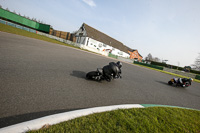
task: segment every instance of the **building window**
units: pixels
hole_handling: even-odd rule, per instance
[[[100,49],[102,46],[102,44],[100,42],[99,45]]]
[[[78,37],[77,42],[77,43],[81,43],[81,37]]]
[[[123,55],[123,52],[121,51],[117,53],[120,55]]]

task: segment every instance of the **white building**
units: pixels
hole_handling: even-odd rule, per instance
[[[82,44],[82,47],[89,50],[96,52],[102,53],[105,55],[109,53],[126,58],[129,58],[130,56],[128,52],[128,51],[133,50],[129,48],[122,43],[116,40],[101,32],[95,29],[84,23],[83,23],[79,30],[76,33],[76,42]]]

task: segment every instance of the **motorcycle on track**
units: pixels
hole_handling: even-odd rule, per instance
[[[86,78],[90,80],[99,81],[105,80],[109,82],[114,79],[121,78],[122,78],[119,74],[117,77],[113,77],[113,74],[111,74],[111,80],[107,80],[109,79],[103,74],[103,69],[102,68],[98,68],[96,69],[98,70],[89,72],[86,74]]]
[[[91,80],[100,81],[105,79],[104,75],[103,77],[103,72],[102,68],[98,68],[96,69],[98,70],[89,72],[86,74],[86,78]]]
[[[113,80],[113,79],[122,78],[121,75],[121,70],[122,64],[119,60],[117,63],[111,62],[107,65],[102,68],[98,68],[96,69],[98,70],[89,72],[86,74],[86,78],[91,80],[100,81],[105,80],[109,82]]]
[[[181,78],[172,78],[169,82],[168,80],[168,84],[173,86],[177,86],[175,87],[179,86],[184,87],[182,88],[188,87],[192,84],[188,81],[183,82]]]

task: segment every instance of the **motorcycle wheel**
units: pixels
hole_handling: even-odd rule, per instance
[[[168,81],[168,84],[171,85],[173,84],[172,81]]]
[[[190,86],[189,82],[186,82],[185,85],[185,87],[189,87]]]
[[[90,71],[92,72],[88,72],[86,75],[86,77],[87,79],[96,80],[96,77],[99,76],[100,76],[98,72],[96,71]],[[101,79],[100,77],[98,81],[102,80]]]

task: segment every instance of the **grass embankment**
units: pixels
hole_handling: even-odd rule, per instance
[[[161,70],[160,70],[153,68],[141,65],[137,64],[133,64],[136,65],[147,68],[158,71],[164,73],[178,77],[183,78],[191,78],[189,77],[185,77],[187,76],[180,75],[173,73],[168,72]],[[200,83],[200,80],[196,79],[193,79],[194,81]],[[169,80],[170,80],[170,79],[169,78]]]
[[[33,33],[17,28],[7,25],[0,23],[0,31],[6,32],[19,35],[28,37],[37,39],[49,42],[58,44],[67,46],[79,49],[81,48],[78,47],[74,47],[76,46],[71,45],[58,41],[54,39],[49,38],[45,36],[40,35],[35,33]],[[100,55],[100,54],[90,51],[84,49],[80,49],[82,50],[85,51],[99,55]]]
[[[17,28],[7,25],[0,23],[0,31],[6,32],[10,33],[24,36],[37,39],[53,43],[55,43],[67,46],[74,47],[71,45],[69,45],[65,43],[58,41],[54,39],[53,39],[40,35],[30,32]]]
[[[141,108],[117,110],[109,112],[100,113],[94,114],[87,116],[78,118],[65,122],[35,131],[30,131],[30,133],[34,133],[37,132],[41,133],[52,132],[66,133],[71,132],[99,132],[104,133],[111,132],[115,133],[119,132],[123,133],[128,132],[132,132],[130,133],[136,132],[140,133],[142,132],[147,133],[176,132],[196,132],[194,133],[200,132],[200,111],[177,108],[152,107],[147,108]]]

